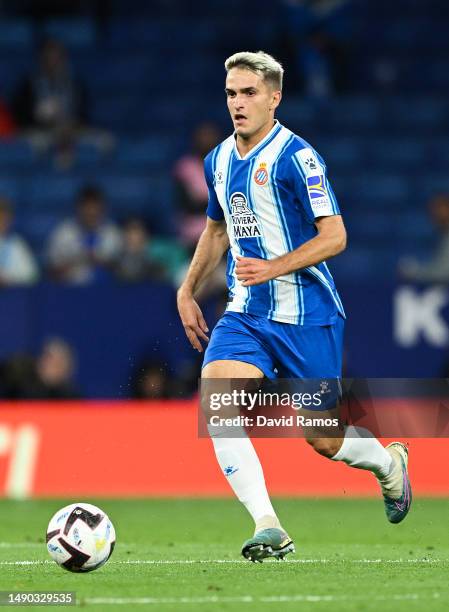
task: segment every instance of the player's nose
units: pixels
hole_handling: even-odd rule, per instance
[[[244,99],[241,97],[237,96],[236,95],[233,101],[234,104],[234,108],[237,110],[242,110],[243,106]]]

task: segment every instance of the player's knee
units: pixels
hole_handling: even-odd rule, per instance
[[[311,438],[306,438],[307,443],[311,445],[314,450],[318,453],[328,458],[333,457],[338,451],[341,445],[341,440],[338,438],[321,438],[317,437]]]

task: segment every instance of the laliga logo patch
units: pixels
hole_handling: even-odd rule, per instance
[[[313,212],[316,214],[325,210],[332,210],[332,208],[326,187],[325,180],[323,175],[308,176],[306,180],[307,185],[307,189]]]
[[[254,180],[258,185],[262,186],[266,184],[268,180],[268,172],[266,167],[266,163],[262,162],[261,162],[254,175]]]
[[[321,175],[316,175],[318,176],[307,177],[307,186],[310,198],[313,200],[318,198],[327,197],[327,192],[324,183],[324,177]]]

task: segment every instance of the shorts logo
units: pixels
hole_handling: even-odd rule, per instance
[[[324,184],[324,179],[323,175],[319,175],[315,176],[307,177],[307,187],[310,199],[313,200],[318,198],[327,197],[327,193],[326,188]]]
[[[254,180],[258,185],[262,186],[266,184],[268,180],[268,172],[266,167],[266,163],[262,162],[261,162],[254,175]]]
[[[324,380],[320,382],[320,389],[319,393],[322,394],[330,393],[329,385],[328,381]]]
[[[261,230],[260,230],[257,218],[251,209],[249,208],[246,196],[240,192],[234,192],[230,198],[231,217],[233,228],[234,239],[247,238],[256,238],[261,236]]]

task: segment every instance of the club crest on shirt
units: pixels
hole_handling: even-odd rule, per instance
[[[266,184],[268,180],[268,171],[266,165],[266,163],[262,162],[261,162],[259,166],[256,170],[254,174],[254,180],[256,184],[262,186]]]
[[[234,239],[247,238],[256,238],[261,236],[261,233],[257,218],[249,207],[246,196],[240,192],[234,192],[230,198],[231,217],[233,228]]]

